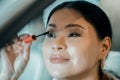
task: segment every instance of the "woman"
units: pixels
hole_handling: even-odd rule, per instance
[[[111,47],[112,34],[111,27],[110,23],[106,15],[101,9],[94,5],[90,3],[83,1],[77,1],[73,2],[67,2],[63,3],[52,10],[48,18],[47,27],[46,31],[49,31],[49,34],[47,34],[45,39],[43,43],[43,49],[42,47],[44,58],[44,60],[47,68],[49,72],[54,78],[53,80],[116,80],[115,77],[109,75],[102,70],[103,64],[105,58],[108,54]],[[30,54],[28,53],[31,44],[32,43],[28,44],[27,48],[23,48],[23,45],[20,51],[21,53],[25,51],[28,51],[24,53]],[[22,39],[21,39],[16,42],[22,42]],[[16,43],[15,41],[14,46]],[[20,45],[19,43],[17,46]],[[25,60],[28,61],[28,59]],[[25,68],[21,69],[22,70]]]

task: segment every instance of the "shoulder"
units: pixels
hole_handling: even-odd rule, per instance
[[[113,74],[106,71],[104,71],[103,73],[104,75],[102,76],[107,78],[107,80],[120,80],[116,78]]]

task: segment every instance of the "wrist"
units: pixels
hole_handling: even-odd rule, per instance
[[[0,80],[18,80],[18,77],[10,74],[5,73],[1,72],[3,73],[0,73]]]
[[[10,80],[10,75],[9,75],[5,73],[1,73],[0,76],[0,80]]]

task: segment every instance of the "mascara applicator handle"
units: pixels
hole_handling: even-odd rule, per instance
[[[37,39],[38,38],[34,35],[30,36],[26,38],[22,41],[24,41],[24,43],[29,43]]]

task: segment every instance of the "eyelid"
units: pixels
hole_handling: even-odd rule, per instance
[[[52,33],[56,32],[52,29],[47,29],[46,32]]]
[[[51,23],[51,24],[46,25],[50,27],[56,28],[56,25]]]
[[[49,38],[55,38],[56,36],[55,37],[55,32],[53,31],[48,30],[49,33],[45,35]]]
[[[68,37],[80,37],[81,35],[81,33],[75,32],[70,32],[68,35]],[[74,35],[76,36],[73,36]]]

